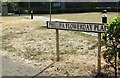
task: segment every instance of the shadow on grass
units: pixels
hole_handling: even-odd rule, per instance
[[[92,50],[98,47],[98,42],[96,43],[90,47],[89,46],[89,50]],[[107,46],[106,45],[104,41],[101,41],[101,47],[103,46]]]
[[[97,69],[93,69],[90,74],[91,77],[93,78],[120,78],[120,72],[118,70],[117,73],[117,77],[115,77],[115,71],[108,69],[110,68],[106,66],[106,63],[105,65],[101,67],[101,70],[100,75],[97,71]],[[101,77],[99,77],[99,76],[100,76]]]
[[[54,62],[52,63],[46,67],[41,71],[32,77],[33,78],[35,78],[42,73],[47,69],[54,64],[56,63]]]
[[[40,26],[37,26],[36,29],[38,30],[43,29],[47,29],[47,26],[42,26],[44,25]]]

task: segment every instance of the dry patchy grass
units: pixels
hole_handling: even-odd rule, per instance
[[[52,14],[52,18],[66,19],[66,20],[70,21],[74,21],[87,22],[101,22],[101,18],[102,14],[99,12],[92,12],[88,13],[78,13],[64,14]],[[112,20],[111,19],[119,15],[118,14],[117,12],[109,12],[107,13],[108,17],[108,22]],[[49,15],[46,15],[46,17],[49,17]]]
[[[27,19],[23,17],[19,17],[15,16],[17,17],[2,17],[2,26],[3,28],[2,33],[2,37],[3,47],[2,45],[3,50],[10,52],[14,52],[19,56],[30,60],[34,60],[42,64],[44,62],[49,61],[55,61],[56,57],[56,41],[55,34],[55,30],[49,29],[46,28],[44,22],[40,21],[33,20]],[[51,67],[46,70],[45,72],[49,72],[51,76],[52,75],[89,75],[91,70],[95,68],[96,68],[96,63],[97,57],[96,59],[97,53],[97,48],[93,49],[94,50],[89,50],[89,48],[97,42],[97,37],[89,35],[84,34],[80,32],[66,31],[60,30],[60,54],[61,59],[60,62],[56,63]]]

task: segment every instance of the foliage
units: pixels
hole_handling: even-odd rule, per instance
[[[14,12],[19,11],[20,7],[19,8],[19,3],[15,2],[10,2],[9,5],[9,11],[10,11]]]
[[[2,3],[2,1],[0,0],[0,6]]]
[[[0,0],[0,4],[3,4],[1,5],[6,4],[7,6],[8,3],[15,2],[19,2],[21,0]]]
[[[108,64],[110,64],[116,71],[116,66],[117,56],[120,60],[120,15],[119,17],[115,17],[108,25],[108,29],[107,32],[104,33],[103,38],[106,43],[106,50],[104,52],[103,57],[107,63]]]
[[[0,2],[19,2],[21,0],[0,0]]]

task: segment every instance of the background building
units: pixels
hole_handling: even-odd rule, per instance
[[[116,12],[120,11],[120,10],[117,9],[120,9],[119,5],[118,7],[119,3],[117,2],[51,2],[52,12],[53,13],[71,13],[75,12],[73,13],[78,12],[76,13],[83,12],[102,12],[100,11],[105,9],[110,12]],[[9,4],[9,12],[13,12],[13,11],[17,13],[20,11],[22,13],[29,13],[30,10],[33,10],[35,14],[36,13],[42,13],[46,14],[44,13],[49,13],[50,6],[50,2],[21,2],[17,3],[13,3],[17,5],[13,5]]]

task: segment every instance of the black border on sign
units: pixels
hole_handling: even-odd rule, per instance
[[[101,31],[90,31],[78,30],[67,29],[55,28],[49,28],[48,25],[49,22],[53,22],[64,23],[71,23],[84,24],[92,24],[101,25],[105,25],[106,27],[106,24],[102,23],[90,23],[78,22],[68,22],[56,21],[46,21],[47,25],[48,30],[49,29],[52,29],[65,30],[75,31],[86,32],[99,33],[105,33]]]

